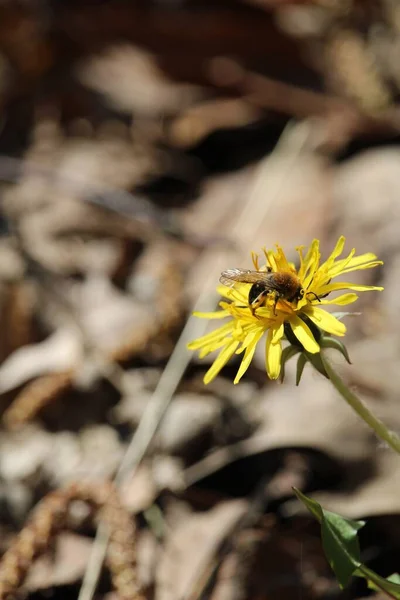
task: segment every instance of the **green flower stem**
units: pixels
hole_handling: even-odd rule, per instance
[[[364,421],[370,428],[372,428],[377,436],[384,441],[394,450],[400,454],[400,438],[386,427],[383,422],[376,418],[363,403],[349,388],[333,368],[326,356],[321,351],[320,355],[327,374],[330,380],[336,389],[351,407]]]

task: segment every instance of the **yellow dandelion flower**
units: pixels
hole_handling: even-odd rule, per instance
[[[368,269],[383,264],[373,253],[356,256],[354,248],[346,258],[339,259],[344,249],[345,239],[342,235],[326,261],[321,264],[319,240],[314,240],[306,252],[303,247],[296,248],[299,256],[299,269],[288,261],[282,248],[276,244],[276,250],[263,250],[267,263],[260,267],[258,255],[252,253],[255,272],[236,269],[224,272],[229,277],[222,277],[223,283],[229,283],[228,279],[232,276],[232,287],[224,285],[218,287],[218,291],[225,300],[220,302],[221,310],[209,313],[194,313],[199,317],[209,319],[229,319],[226,324],[206,335],[191,342],[188,346],[190,350],[198,350],[201,358],[216,350],[221,350],[203,379],[206,384],[212,381],[234,354],[244,354],[234,382],[238,383],[250,364],[259,341],[266,333],[266,370],[270,379],[278,379],[281,369],[282,341],[285,337],[295,339],[310,355],[320,352],[318,336],[319,330],[341,337],[346,333],[346,326],[332,314],[323,309],[323,305],[337,305],[342,306],[355,302],[358,297],[355,292],[374,290],[382,291],[382,287],[355,284],[344,282],[331,282],[335,278],[356,270]],[[326,299],[330,292],[347,291],[332,299]],[[254,283],[258,275],[265,284]]]

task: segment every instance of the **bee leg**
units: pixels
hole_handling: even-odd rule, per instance
[[[257,303],[252,302],[254,303],[249,304],[249,308],[251,312],[252,316],[258,319],[260,319],[262,318],[255,313],[256,309],[260,307],[260,305],[257,301]]]
[[[274,291],[275,292],[270,292],[266,291],[265,293],[261,294],[260,295],[258,299],[259,299],[258,306],[260,306],[263,304],[270,293],[274,293],[274,297],[273,312],[274,316],[277,316],[277,312],[276,310],[277,304],[281,296],[278,292]]]
[[[255,310],[263,305],[268,294],[265,292],[261,292],[253,302],[249,303],[249,307],[253,316],[259,319],[258,315],[255,312]]]
[[[274,301],[273,310],[274,316],[277,316],[277,312],[276,310],[277,304],[280,298],[280,294],[276,293],[275,292],[275,297]]]

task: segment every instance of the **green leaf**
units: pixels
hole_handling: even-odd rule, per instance
[[[341,587],[345,587],[349,582],[351,577],[354,573],[361,565],[359,545],[357,535],[358,530],[364,526],[365,522],[347,519],[329,511],[325,511],[318,502],[309,498],[295,489],[296,495],[313,515],[321,524],[322,538],[323,548],[329,563],[335,574]]]
[[[300,382],[304,369],[305,365],[307,361],[307,358],[304,353],[301,353],[299,357],[298,357],[296,373],[296,386],[298,386]]]
[[[308,360],[314,367],[317,371],[321,373],[324,377],[328,378],[328,376],[325,370],[325,368],[321,359],[320,351],[314,354],[308,352],[304,350],[304,354],[305,354]]]
[[[299,500],[302,502],[315,518],[321,523],[323,518],[323,510],[320,504],[316,501],[310,498],[304,494],[299,490],[297,488],[293,488],[294,491]]]
[[[347,362],[351,364],[350,358],[346,348],[343,343],[339,340],[335,338],[325,335],[320,342],[321,347],[326,348],[331,348],[339,351],[344,357]]]
[[[365,521],[355,521],[323,509],[319,503],[305,495],[294,487],[295,494],[298,498],[321,524],[323,548],[329,562],[336,576],[341,587],[345,587],[349,582],[352,575],[366,579],[370,588],[384,592],[396,600],[400,600],[400,575],[396,573],[385,579],[361,563],[358,539],[358,531],[365,525]]]
[[[349,583],[354,571],[361,565],[359,543],[357,535],[358,530],[364,526],[365,522],[346,519],[338,514],[323,510],[324,517],[321,525],[322,541],[325,553],[329,563],[337,578],[341,587],[346,587]]]

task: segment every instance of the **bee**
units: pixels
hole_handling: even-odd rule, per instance
[[[274,294],[274,314],[276,315],[276,306],[279,300],[285,300],[289,302],[298,301],[304,296],[305,292],[297,275],[288,271],[274,272],[269,268],[265,271],[257,271],[234,268],[222,272],[219,280],[222,284],[230,287],[234,287],[236,282],[252,284],[248,296],[248,301],[249,307],[253,315],[256,308],[263,305],[269,294]]]

